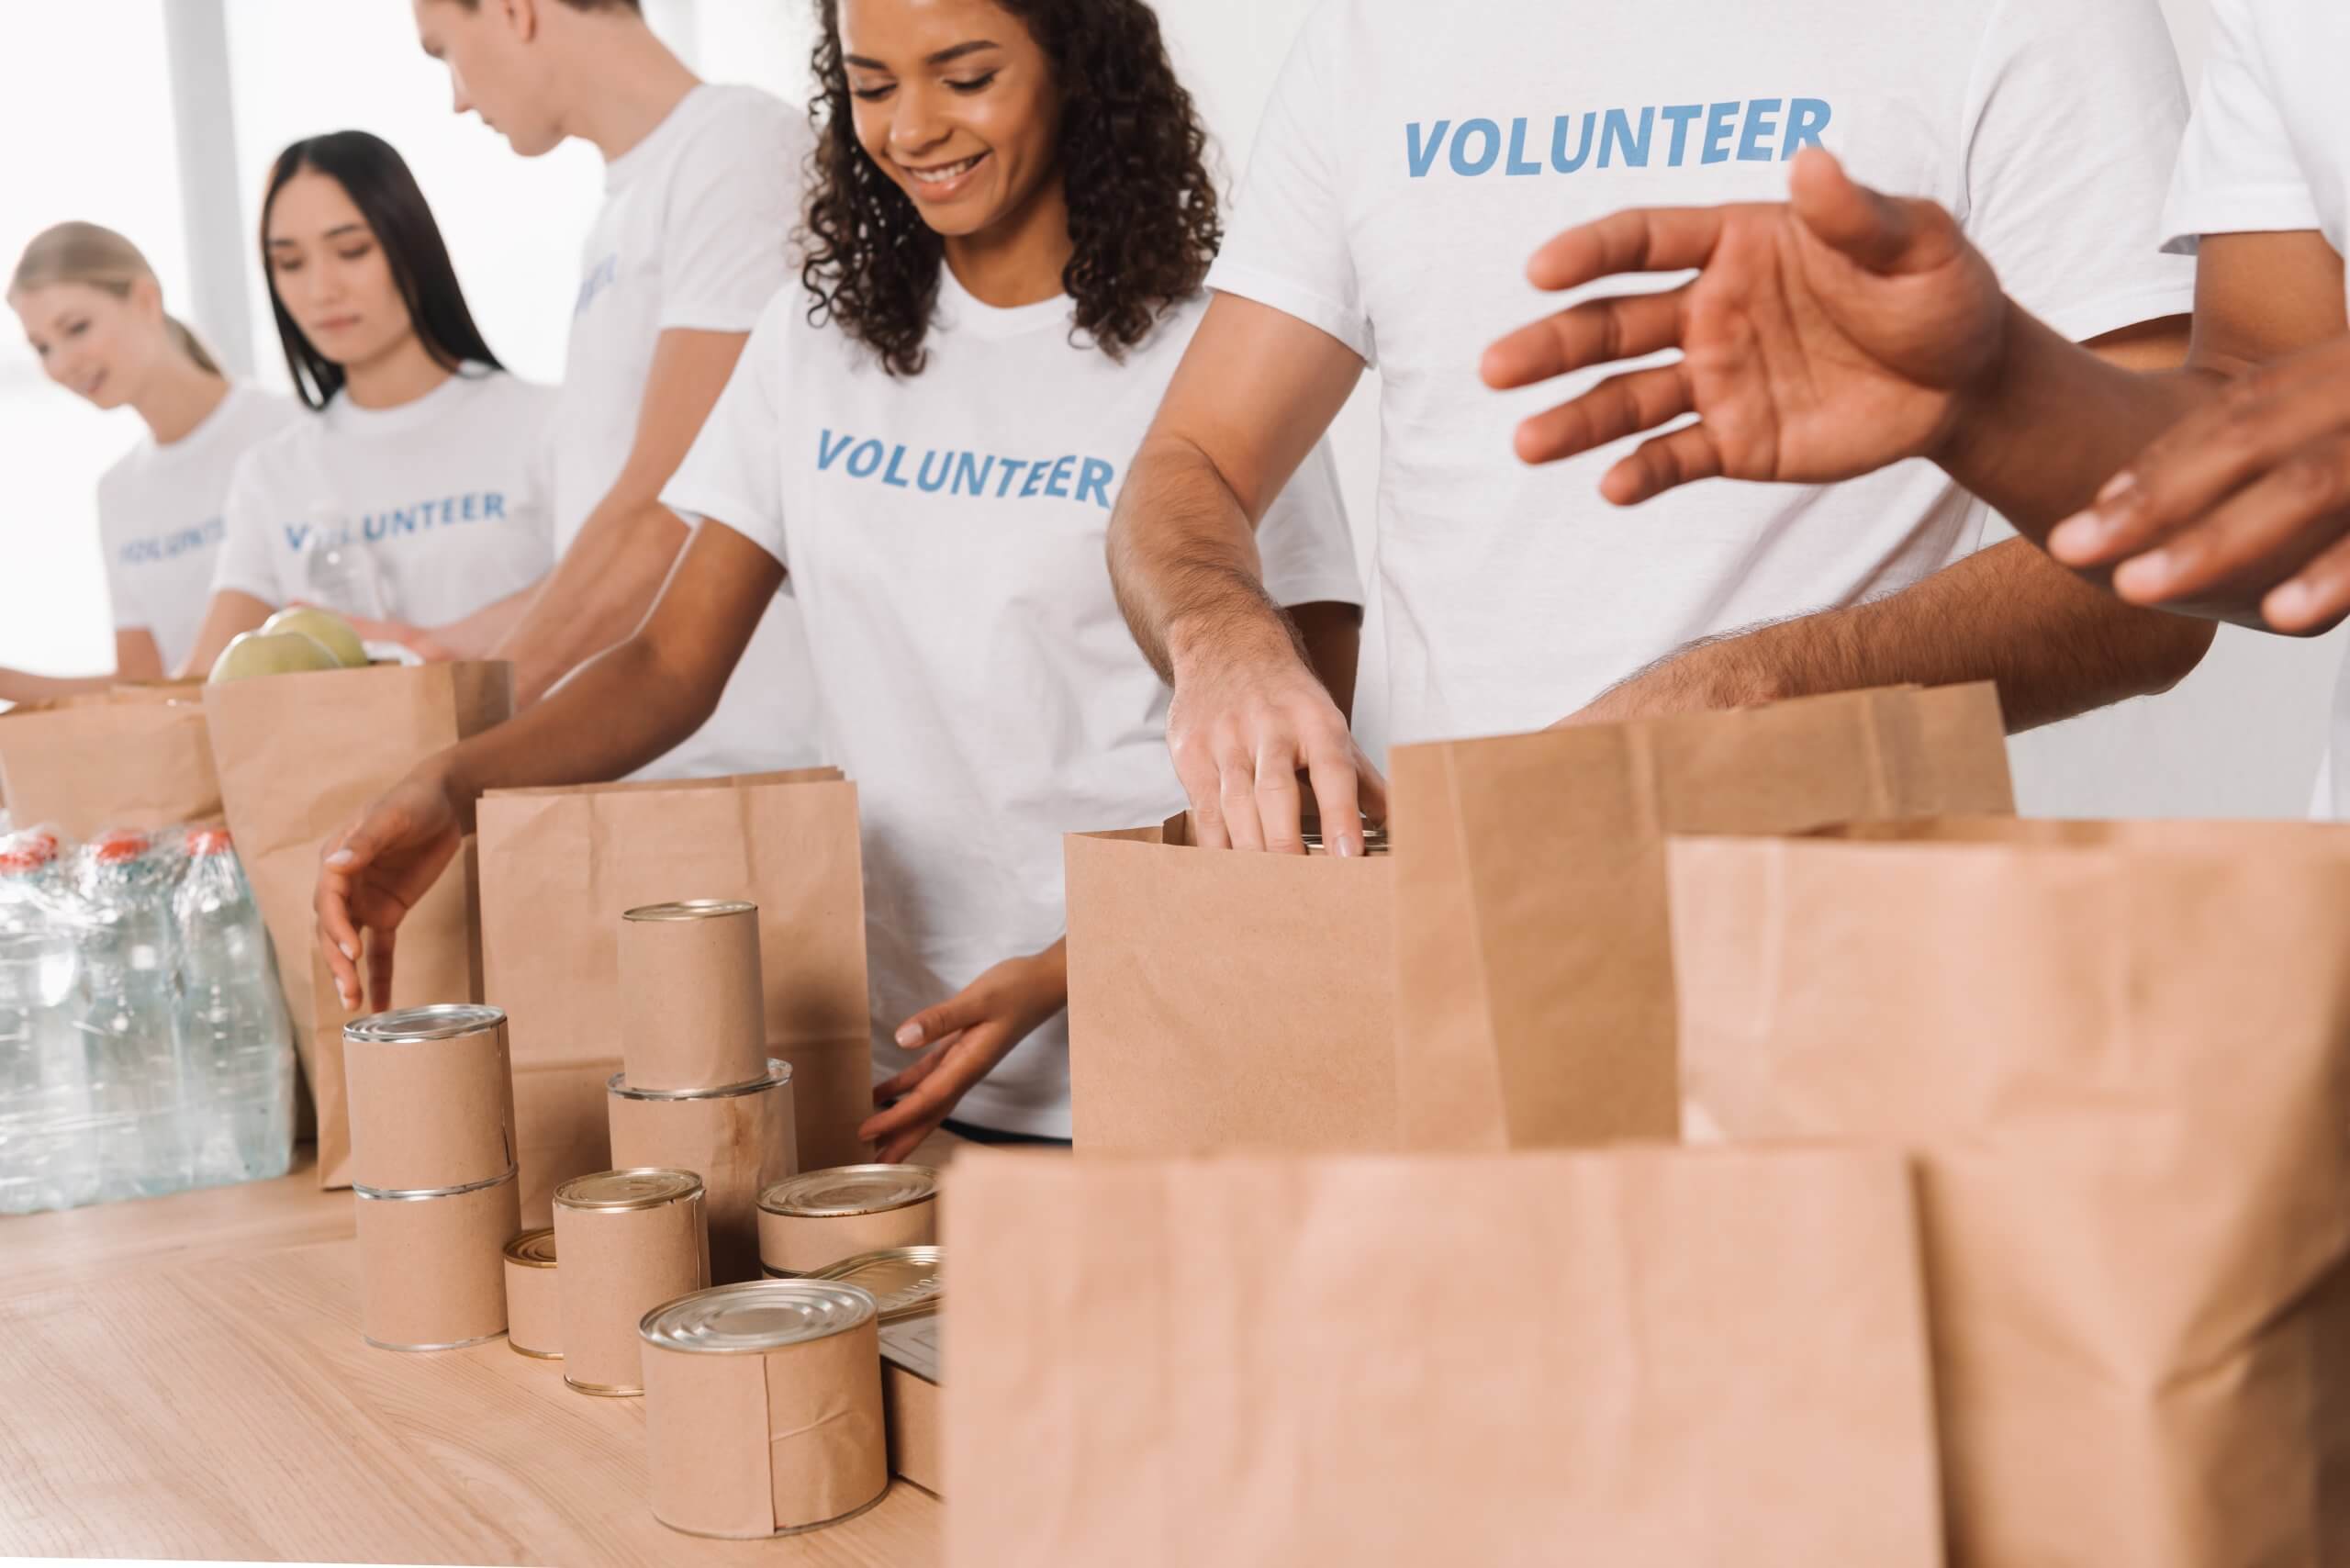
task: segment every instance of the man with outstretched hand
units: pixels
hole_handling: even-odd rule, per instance
[[[1994,678],[2017,728],[2171,686],[2200,659],[2211,630],[2120,605],[2018,540],[1979,551],[1987,510],[1926,464],[1834,484],[1684,488],[1634,517],[1595,500],[1595,471],[1514,462],[1509,427],[1549,396],[1498,397],[1477,377],[1476,348],[1532,313],[1516,260],[1571,218],[1638,205],[1778,200],[1796,159],[1826,147],[1882,184],[1932,192],[2053,330],[2132,366],[2174,366],[2184,354],[2192,268],[2157,251],[2156,218],[2188,106],[2155,0],[1972,0],[1887,15],[1876,0],[1812,0],[1776,8],[1701,0],[1667,8],[1488,0],[1473,26],[1417,0],[1329,0],[1307,22],[1269,106],[1238,213],[1211,283],[1220,292],[1133,470],[1112,528],[1112,566],[1136,636],[1174,685],[1169,739],[1204,844],[1295,850],[1304,774],[1340,852],[1360,848],[1354,813],[1380,810],[1379,781],[1259,590],[1251,525],[1371,364],[1381,370],[1382,446],[1377,539],[1394,739],[1408,742],[1771,700],[1858,686]],[[1670,293],[1605,319],[1656,338],[1679,309]],[[1666,384],[1651,378],[1610,391],[1655,398]],[[1639,353],[1635,338],[1592,346]]]
[[[2350,53],[2350,15],[2310,2],[2255,11],[2239,0],[2218,7],[2216,46],[2161,226],[2167,244],[2199,254],[2192,353],[2177,373],[2134,375],[2075,346],[2020,304],[1942,207],[1864,188],[1828,152],[1808,151],[1794,163],[1788,201],[1702,208],[1627,210],[1561,234],[1535,253],[1528,274],[1539,288],[1572,291],[1618,274],[1698,269],[1695,278],[1662,296],[1583,301],[1500,339],[1483,368],[1494,387],[1516,388],[1676,348],[1677,364],[1622,369],[1519,425],[1516,446],[1528,463],[1552,463],[1654,431],[1599,481],[1606,499],[1630,506],[1708,477],[1803,483],[1833,482],[1923,457],[1992,505],[2063,563],[2131,603],[2310,636],[2350,615],[2350,350],[2342,255],[2350,196],[2350,117],[2333,85]],[[2320,812],[2340,815],[2329,780],[2320,785]]]

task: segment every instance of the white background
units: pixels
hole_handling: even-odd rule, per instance
[[[476,124],[448,114],[446,77],[417,50],[404,0],[75,0],[73,5],[10,6],[10,53],[28,65],[0,98],[0,144],[11,150],[0,196],[0,265],[42,226],[70,217],[108,222],[143,245],[174,300],[191,297],[185,210],[174,162],[162,6],[222,6],[227,18],[237,188],[198,192],[197,201],[237,206],[235,230],[250,247],[261,181],[275,151],[293,137],[354,125],[386,135],[408,157],[437,212],[475,310],[494,349],[524,375],[557,379],[580,235],[597,199],[598,161],[582,146],[527,164]],[[2014,751],[2025,809],[2060,814],[2288,815],[2305,809],[2344,633],[2310,644],[2229,630],[2201,669],[2178,689],[2020,739]],[[0,663],[63,673],[102,667],[111,652],[90,502],[95,475],[139,433],[130,412],[101,417],[42,381],[13,330],[0,333]],[[1292,31],[1315,0],[1161,0],[1160,12],[1180,67],[1237,177]],[[647,14],[677,50],[712,79],[752,81],[803,103],[812,11],[804,0],[646,0]],[[1335,433],[1366,571],[1377,453],[1374,386],[1369,377]],[[257,270],[248,266],[248,342],[218,345],[274,386],[286,384]],[[2164,0],[2191,84],[2205,47],[2205,0]],[[1375,752],[1384,734],[1377,628],[1367,643],[1360,729]]]

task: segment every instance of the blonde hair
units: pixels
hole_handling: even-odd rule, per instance
[[[124,299],[140,280],[156,281],[151,266],[132,241],[114,230],[92,223],[71,221],[54,226],[36,236],[28,245],[16,268],[6,291],[8,296],[59,284],[77,284],[98,288]],[[194,332],[177,319],[166,314],[164,325],[177,345],[202,371],[216,376],[226,376]]]

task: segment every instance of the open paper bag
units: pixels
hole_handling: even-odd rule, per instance
[[[313,902],[321,846],[420,760],[505,719],[510,711],[510,671],[504,663],[453,663],[278,675],[208,686],[203,707],[229,825],[275,947],[294,1023],[297,1049],[315,1109],[319,1179],[326,1187],[347,1185],[350,1147],[340,1032],[354,1014],[343,1009],[315,942]],[[483,1001],[471,844],[399,926],[392,1006]]]
[[[0,716],[0,794],[17,825],[49,824],[72,839],[86,839],[113,828],[151,829],[221,821],[221,793],[199,696],[182,690],[175,701],[152,688],[139,688],[46,704],[28,704]]]
[[[2221,1568],[2350,1562],[2350,828],[2279,823],[2058,823],[1989,820],[1853,829],[1859,839],[1676,839],[1670,863],[1688,1123],[1694,1137],[1872,1139],[1917,1158],[1953,1562],[1963,1565],[2129,1562],[2135,1568]]]
[[[956,1273],[946,1312],[945,1481],[950,1568],[1114,1563],[1123,1568],[1609,1564],[1927,1568],[1941,1562],[1930,1402],[1910,1175],[1897,1157],[1831,1148],[1692,1151],[1656,1147],[1509,1155],[1148,1161],[966,1151],[957,1161],[944,1238]]]
[[[1673,991],[1664,859],[1667,834],[1787,833],[1843,821],[2013,811],[2003,731],[1995,689],[1982,684],[1937,689],[1889,689],[1524,735],[1399,748],[1393,756],[1392,833],[1398,846],[1395,895],[1399,1124],[1406,1147],[1438,1149],[1572,1144],[1628,1134],[1671,1137],[1677,1127]]]
[[[488,792],[478,805],[484,945],[489,999],[508,1011],[515,1071],[524,1225],[548,1224],[554,1186],[572,1176],[609,1167],[606,1081],[621,1068],[617,958],[622,913],[642,905],[694,899],[746,900],[758,904],[768,1056],[790,1062],[800,1164],[809,1169],[870,1159],[855,1130],[872,1113],[869,1016],[856,790],[834,768],[735,778]]]

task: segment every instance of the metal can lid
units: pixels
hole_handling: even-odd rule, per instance
[[[643,1101],[670,1101],[720,1099],[756,1093],[790,1081],[791,1065],[778,1058],[768,1058],[767,1074],[742,1083],[704,1090],[658,1091],[633,1089],[625,1082],[625,1072],[615,1072],[607,1079],[608,1092],[622,1098]]]
[[[645,1344],[662,1349],[703,1353],[755,1354],[851,1330],[877,1317],[878,1309],[873,1295],[858,1286],[838,1282],[794,1279],[753,1281],[705,1289],[656,1306],[641,1319],[638,1332]]]
[[[814,1271],[806,1277],[856,1284],[875,1296],[880,1320],[886,1323],[936,1308],[943,1299],[943,1249],[936,1246],[915,1246],[879,1249],[853,1256]]]
[[[759,1193],[758,1206],[768,1213],[795,1217],[843,1217],[886,1212],[930,1200],[936,1195],[937,1173],[934,1168],[907,1164],[856,1164],[807,1171],[774,1183]]]
[[[490,1030],[505,1024],[506,1014],[497,1007],[467,1003],[441,1003],[395,1010],[355,1020],[343,1028],[345,1041],[375,1044],[405,1044],[450,1039]]]
[[[598,1211],[631,1211],[655,1208],[694,1198],[703,1193],[702,1178],[693,1172],[667,1168],[632,1168],[588,1174],[565,1181],[554,1190],[554,1204],[566,1209]]]
[[[523,1231],[505,1245],[504,1255],[507,1260],[523,1267],[554,1269],[557,1262],[554,1229],[549,1227]]]
[[[1363,827],[1365,856],[1382,856],[1392,853],[1387,828],[1381,824],[1366,823]],[[1304,846],[1309,849],[1321,849],[1326,847],[1325,836],[1319,826],[1304,828],[1300,834]]]
[[[187,847],[190,856],[206,857],[227,852],[232,847],[230,833],[223,827],[196,829],[188,835]]]
[[[642,906],[623,912],[623,920],[643,922],[684,922],[756,913],[756,903],[742,901],[690,900]]]

